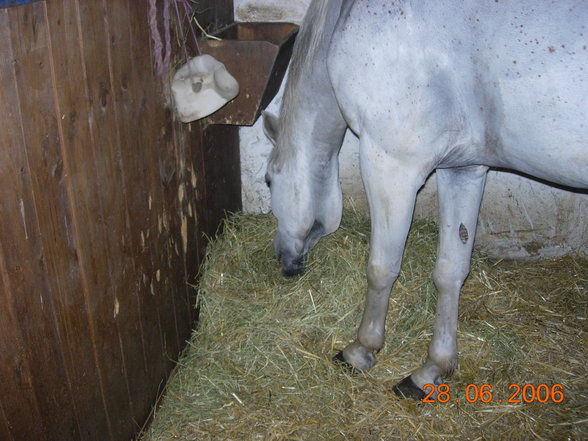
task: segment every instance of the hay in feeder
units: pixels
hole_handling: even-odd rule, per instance
[[[423,404],[399,399],[391,391],[391,386],[423,361],[432,331],[436,293],[430,277],[435,258],[437,229],[431,223],[415,223],[411,232],[401,274],[395,286],[387,326],[387,344],[379,353],[377,366],[368,374],[352,375],[331,363],[331,356],[353,338],[360,317],[366,283],[365,267],[368,251],[369,221],[353,209],[346,210],[340,230],[320,242],[310,255],[306,274],[296,279],[284,279],[273,254],[272,239],[277,224],[271,216],[234,215],[226,224],[223,234],[211,245],[198,290],[200,309],[200,324],[168,385],[165,398],[143,440],[147,441],[188,440],[434,440],[458,439],[463,440],[588,440],[587,335],[588,261],[569,257],[537,263],[493,262],[478,254],[473,257],[471,274],[463,289],[460,312],[459,343],[460,366],[449,380],[451,399],[446,403]],[[530,402],[506,403],[514,391],[509,385],[563,385],[564,402]],[[470,383],[478,387],[489,383],[494,395],[492,402],[466,402],[465,391]]]

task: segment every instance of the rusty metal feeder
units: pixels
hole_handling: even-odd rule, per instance
[[[290,23],[234,23],[214,33],[223,40],[208,40],[200,42],[200,49],[202,53],[209,54],[224,64],[229,72],[237,79],[240,89],[239,95],[225,106],[204,120],[205,124],[253,125],[263,110],[270,102],[278,91],[289,62],[295,38],[298,31],[298,26]]]

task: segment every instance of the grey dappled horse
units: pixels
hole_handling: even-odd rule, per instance
[[[335,357],[360,371],[369,370],[375,363],[375,354],[383,346],[390,291],[398,275],[417,192],[431,172],[437,170],[440,236],[433,278],[438,291],[436,320],[426,362],[395,388],[404,395],[422,399],[425,384],[439,384],[457,365],[457,325],[459,292],[468,272],[487,167],[511,169],[565,186],[588,188],[588,1],[507,0],[313,0],[301,28],[292,60],[279,120],[266,113],[264,127],[275,145],[269,160],[267,179],[272,195],[272,210],[279,223],[274,245],[285,275],[302,273],[307,254],[319,239],[339,228],[343,201],[338,175],[338,154],[347,126],[360,138],[360,169],[369,201],[372,230],[367,268],[368,290],[356,340]]]

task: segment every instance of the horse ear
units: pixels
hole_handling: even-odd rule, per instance
[[[279,121],[277,117],[269,112],[266,111],[262,112],[263,120],[263,129],[265,134],[274,145],[276,144],[278,128]]]

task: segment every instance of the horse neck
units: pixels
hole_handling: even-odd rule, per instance
[[[324,150],[329,150],[339,147],[342,141],[342,135],[346,127],[337,105],[331,97],[309,93],[301,93],[298,97],[288,124],[283,127],[281,134],[284,145],[289,150],[294,153],[320,152]]]
[[[323,161],[339,149],[346,126],[333,93],[327,69],[326,61],[330,40],[340,13],[343,0],[314,0],[310,5],[300,30],[292,58],[280,114],[281,124],[278,146],[280,150],[279,155],[283,161],[289,161],[296,157],[296,162],[305,161]]]

